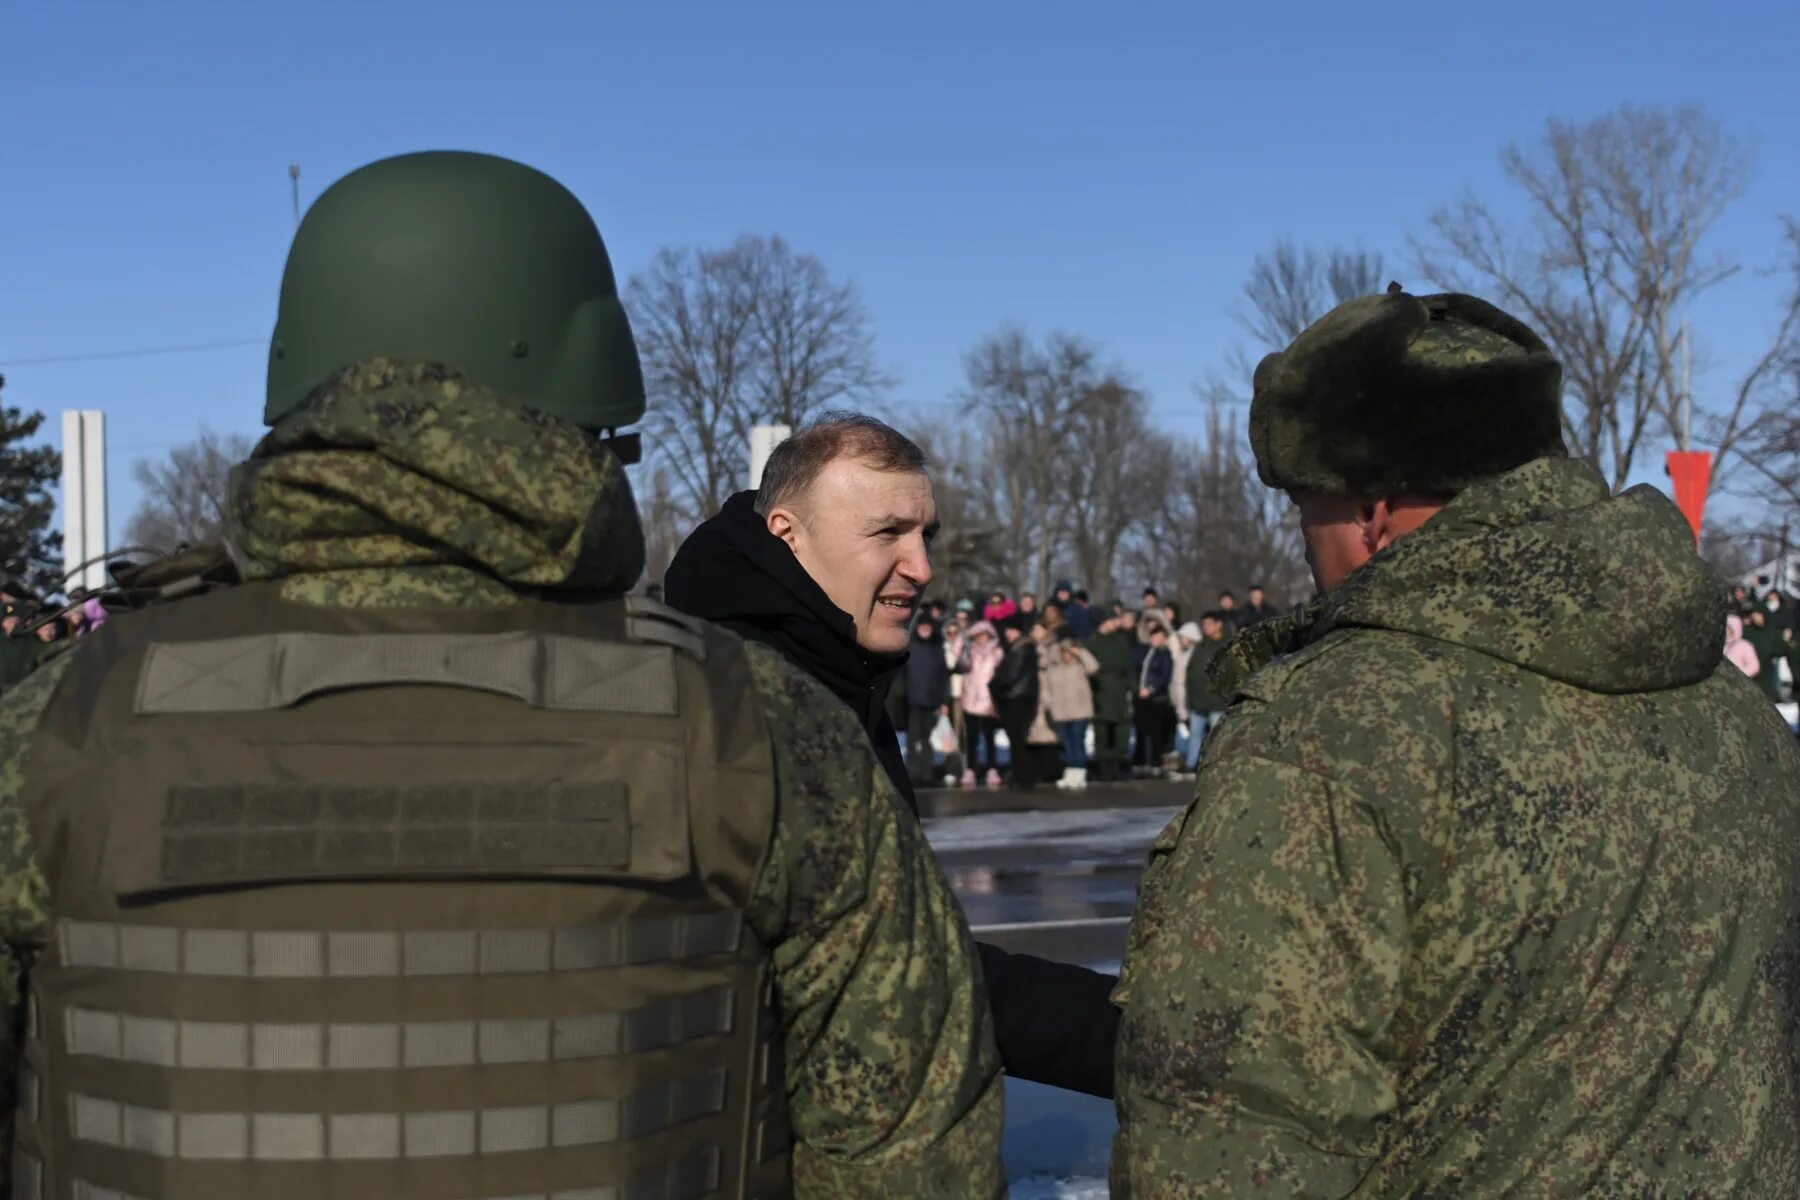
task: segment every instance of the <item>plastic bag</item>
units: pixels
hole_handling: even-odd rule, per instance
[[[954,727],[947,715],[940,715],[929,736],[929,743],[933,750],[946,755],[954,753],[959,749]]]

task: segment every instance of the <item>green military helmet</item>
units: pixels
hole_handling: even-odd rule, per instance
[[[445,364],[508,400],[593,431],[612,430],[638,422],[646,407],[640,362],[604,244],[591,217],[574,194],[546,174],[507,159],[468,152],[424,152],[384,159],[356,170],[327,189],[310,209],[296,234],[286,265],[270,355],[265,420],[271,425],[298,407],[319,384],[351,363],[375,356]]]

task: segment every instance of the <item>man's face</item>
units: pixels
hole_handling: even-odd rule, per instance
[[[1235,598],[1229,594],[1222,594],[1219,600],[1219,607],[1227,612],[1232,611],[1235,607]]]
[[[1765,626],[1765,614],[1763,610],[1759,609],[1750,612],[1750,620],[1753,625],[1759,628]]]
[[[958,627],[965,629],[972,623],[972,614],[967,610],[958,610],[955,615],[955,621]]]
[[[917,625],[915,629],[916,636],[922,640],[930,640],[933,636],[935,631],[935,627],[929,619],[922,619]]]
[[[1166,642],[1166,634],[1160,627],[1152,632],[1151,639],[1151,643],[1153,647],[1160,648],[1164,646]]]
[[[1213,618],[1203,618],[1201,624],[1202,634],[1205,639],[1209,641],[1221,640],[1223,636],[1223,627],[1221,622]]]
[[[1124,629],[1129,630],[1135,629],[1136,622],[1136,618],[1134,614],[1128,612],[1121,615],[1119,619],[1121,624]]]
[[[1158,597],[1156,593],[1148,591],[1144,593],[1142,600],[1142,607],[1144,611],[1150,612],[1155,611],[1158,606]]]
[[[938,525],[931,483],[923,473],[880,471],[851,456],[828,463],[806,494],[791,505],[778,505],[766,515],[770,532],[786,541],[806,571],[833,603],[853,618],[858,645],[871,652],[889,654],[907,649],[910,625],[919,597],[932,578],[928,547]]]
[[[1060,607],[1067,608],[1072,598],[1071,592],[1066,589],[1059,589],[1055,595],[1055,601]]]
[[[1031,613],[1035,611],[1036,605],[1035,597],[1028,593],[1021,596],[1019,603],[1020,610],[1025,613]]]
[[[1258,588],[1251,588],[1248,594],[1249,601],[1252,606],[1261,606],[1264,602],[1264,593],[1262,589]]]
[[[1011,645],[1017,642],[1022,634],[1017,625],[1008,624],[1002,631],[1002,635],[1007,645]]]
[[[0,595],[0,635],[9,637],[14,635],[21,620],[17,603],[13,597]]]

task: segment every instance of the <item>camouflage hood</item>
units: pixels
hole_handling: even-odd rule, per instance
[[[246,579],[283,579],[284,595],[318,603],[504,603],[521,592],[616,593],[632,587],[644,567],[643,537],[623,465],[599,440],[570,424],[511,404],[445,367],[376,358],[346,369],[315,390],[302,406],[276,424],[232,477],[227,518],[228,539]]]
[[[1639,486],[1613,498],[1595,468],[1581,460],[1541,459],[1465,490],[1423,528],[1395,542],[1318,601],[1308,641],[1341,627],[1381,627],[1461,645],[1565,683],[1604,693],[1640,692],[1693,684],[1712,674],[1721,659],[1727,598],[1724,585],[1695,554],[1691,529],[1674,505],[1654,488]]]

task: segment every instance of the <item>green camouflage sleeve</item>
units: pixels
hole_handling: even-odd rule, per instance
[[[30,739],[58,683],[66,671],[73,654],[61,654],[48,661],[22,683],[0,698],[0,1194],[4,1194],[4,1181],[11,1180],[11,1123],[25,988],[25,970],[48,933],[49,891],[34,857],[21,800],[25,759]]]
[[[783,1019],[790,1108],[795,1137],[794,1181],[801,1200],[918,1197],[992,1198],[1006,1194],[1000,1156],[1002,1105],[999,1058],[975,946],[962,912],[922,835],[876,759],[865,735],[841,702],[771,649],[750,643],[750,663],[769,715],[778,781],[775,840],[751,902],[750,923],[772,953]]]
[[[1208,749],[1194,804],[1158,837],[1144,878],[1116,1001],[1124,1009],[1118,1057],[1119,1130],[1112,1166],[1114,1200],[1176,1200],[1220,1196],[1341,1197],[1353,1192],[1374,1158],[1379,1127],[1394,1108],[1396,1084],[1382,1054],[1407,948],[1407,922],[1401,864],[1377,815],[1338,780],[1251,754],[1232,754],[1228,745]]]

